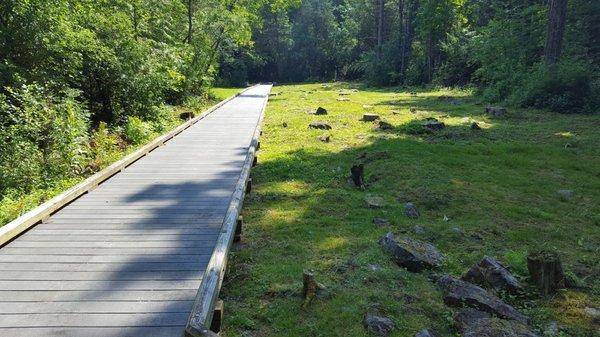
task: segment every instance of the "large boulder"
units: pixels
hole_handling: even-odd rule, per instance
[[[405,237],[395,238],[393,233],[389,232],[384,237],[380,239],[380,243],[386,251],[392,255],[394,260],[399,266],[403,267],[412,272],[419,272],[427,268],[439,267],[443,258],[442,254],[431,244]]]
[[[490,313],[499,317],[518,321],[524,324],[529,323],[529,318],[484,289],[478,286],[447,275],[440,278],[437,282],[442,291],[444,296],[443,300],[446,305],[456,307],[469,307]]]
[[[502,264],[492,257],[485,256],[481,261],[471,267],[468,271],[462,278],[465,281],[479,285],[483,287],[506,291],[510,293],[518,293],[522,291],[522,287],[519,282]]]
[[[364,315],[363,323],[366,329],[370,332],[384,337],[389,336],[394,328],[394,323],[390,318],[371,314]]]
[[[506,320],[494,317],[487,313],[473,309],[463,309],[454,316],[454,320],[462,334],[463,337],[538,337],[526,324],[513,320]]]

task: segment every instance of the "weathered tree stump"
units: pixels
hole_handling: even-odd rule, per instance
[[[371,114],[367,113],[368,114],[363,114],[362,121],[374,121],[379,119],[380,118],[379,115],[375,114]]]
[[[540,252],[530,253],[527,258],[527,262],[528,268],[532,282],[538,287],[542,294],[546,295],[553,293],[557,290],[565,287],[565,275],[564,275],[560,259],[556,252],[546,251],[542,251]]]
[[[365,185],[364,180],[364,166],[363,164],[359,164],[357,165],[353,165],[351,168],[351,173],[352,179],[354,183],[357,187],[364,188]]]
[[[187,121],[192,119],[195,118],[195,114],[192,112],[184,112],[180,114],[179,117],[182,120]]]
[[[324,286],[315,281],[315,277],[313,272],[306,269],[303,273],[303,294],[304,302],[303,306],[306,306],[311,303],[314,298],[317,297],[319,291],[325,288]]]

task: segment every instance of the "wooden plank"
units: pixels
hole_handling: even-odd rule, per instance
[[[30,327],[63,327],[76,326],[81,325],[83,321],[87,327],[104,327],[139,326],[148,327],[179,326],[186,323],[188,313],[164,313],[140,313],[114,314],[76,314],[72,315],[66,314],[38,314],[34,315],[28,314],[2,315],[0,322],[0,328],[25,326]]]
[[[120,271],[117,276],[111,271],[45,271],[29,270],[19,271],[3,270],[0,276],[0,280],[9,281],[23,280],[36,281],[71,281],[98,280],[116,278],[121,281],[130,280],[198,280],[202,277],[203,271],[196,269],[190,271],[146,271],[142,270],[127,272]]]
[[[175,301],[188,300],[194,297],[196,290],[187,289],[175,290],[124,290],[114,289],[109,291],[89,290],[61,290],[49,292],[50,291],[0,291],[3,302],[38,302],[79,301],[110,301],[114,302],[131,301]]]
[[[189,255],[193,252],[194,255],[211,255],[214,243],[210,241],[204,241],[205,245],[191,249],[184,249],[177,247],[117,247],[38,247],[34,248],[28,247],[7,247],[0,252],[0,256],[5,255],[91,255]]]
[[[193,300],[187,300],[183,301],[121,301],[117,303],[110,301],[74,301],[52,302],[0,302],[0,315],[5,314],[16,314],[20,313],[31,314],[54,313],[56,314],[95,313],[136,313],[140,312],[151,313],[160,313],[164,312],[179,313],[189,313],[193,304]]]
[[[3,292],[10,291],[35,291],[80,290],[107,291],[118,290],[122,291],[127,290],[146,290],[150,291],[159,290],[176,290],[197,289],[201,280],[164,280],[160,281],[154,280],[137,280],[133,281],[129,280],[109,280],[102,280],[98,281],[94,280],[74,281],[70,280],[50,281],[30,281],[22,280],[14,281],[0,280],[0,288]]]
[[[54,255],[50,256],[46,255],[12,255],[2,254],[0,257],[0,262],[11,263],[40,263],[44,262],[49,263],[85,263],[89,264],[98,263],[148,263],[192,263],[198,261],[206,261],[211,256],[208,254],[170,255]]]
[[[0,262],[0,270],[5,271],[55,271],[78,272],[101,272],[124,273],[146,271],[150,272],[181,271],[193,271],[202,270],[208,261],[208,259],[191,262],[173,264],[169,262],[161,262],[109,263],[70,263],[48,262],[40,262],[18,263],[9,262],[5,263]]]
[[[234,239],[237,220],[239,216],[246,191],[246,184],[249,178],[253,160],[260,135],[260,127],[264,114],[268,100],[264,100],[264,104],[261,110],[260,117],[253,136],[252,144],[249,150],[239,179],[223,224],[223,229],[216,244],[215,249],[207,267],[195,300],[193,308],[186,325],[186,335],[197,337],[201,337],[208,334],[212,321],[214,308],[218,298],[229,251]]]
[[[53,336],[66,336],[89,337],[114,337],[133,336],[156,337],[167,337],[180,336],[184,326],[172,326],[166,327],[96,327],[92,328],[88,327],[31,327],[9,328],[0,328],[0,336],[5,337],[30,337]]]
[[[161,145],[211,113],[251,88],[249,88],[241,92],[212,107],[196,118],[184,123],[170,132],[156,139],[138,150],[90,177],[81,183],[55,197],[0,228],[0,247],[21,233],[62,207],[80,196],[84,193],[94,188],[101,182],[109,178],[129,165],[133,163]]]

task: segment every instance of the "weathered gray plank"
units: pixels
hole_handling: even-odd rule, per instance
[[[181,336],[189,315],[190,309],[218,239],[234,193],[254,145],[254,138],[270,86],[252,88],[248,96],[241,96],[218,109],[137,161],[132,161],[127,168],[63,208],[0,250],[0,336]]]

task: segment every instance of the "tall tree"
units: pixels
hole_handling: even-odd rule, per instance
[[[377,53],[379,60],[381,57],[383,43],[383,39],[384,17],[384,11],[385,1],[383,0],[376,0],[378,1],[377,10]]]
[[[546,42],[544,52],[544,58],[548,64],[555,64],[561,56],[563,37],[565,28],[567,9],[567,0],[550,0],[550,4]]]

